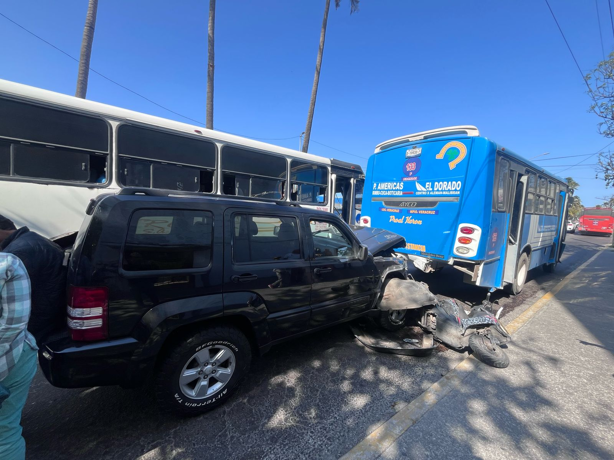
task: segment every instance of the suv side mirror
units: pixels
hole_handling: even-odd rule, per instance
[[[367,260],[369,253],[368,247],[364,245],[360,245],[359,247],[358,254],[358,259],[362,261],[363,261]]]

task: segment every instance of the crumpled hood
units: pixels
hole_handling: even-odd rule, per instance
[[[363,245],[366,245],[373,256],[377,256],[380,252],[395,248],[404,248],[406,243],[404,237],[392,232],[383,229],[377,228],[354,226],[350,226]]]

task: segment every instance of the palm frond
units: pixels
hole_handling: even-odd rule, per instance
[[[360,0],[350,0],[350,14],[351,14],[358,11],[359,10],[359,6]],[[341,0],[335,0],[335,8],[337,9],[339,8],[341,4]]]

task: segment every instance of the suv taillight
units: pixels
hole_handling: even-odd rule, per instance
[[[76,341],[94,341],[108,338],[108,289],[105,287],[79,287],[71,286],[69,290],[69,294],[67,310],[68,316],[67,322],[71,332],[72,339]]]

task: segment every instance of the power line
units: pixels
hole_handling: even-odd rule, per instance
[[[583,81],[587,87],[592,99],[596,102],[596,101],[591,88],[586,79],[571,48],[553,11],[549,4],[548,0],[544,0],[547,5],[556,24],[566,45],[579,72]]]
[[[582,164],[581,166],[577,165],[564,164],[562,165],[548,165],[547,168],[551,168],[568,167],[568,166],[571,167],[577,166],[578,167],[589,167],[589,166],[593,167],[599,165],[595,163],[596,164]]]
[[[603,42],[602,31],[601,27],[599,10],[598,5],[598,0],[595,0],[595,5],[597,14],[597,18],[599,34],[601,44],[603,60],[605,60],[605,54]]]
[[[572,168],[572,167],[576,167],[594,156],[600,153],[608,147],[613,144],[614,144],[614,140],[605,146],[601,149],[588,157],[573,165],[562,170],[557,172],[557,174],[560,174],[565,171]]]
[[[158,103],[135,91],[125,86],[110,78],[90,67],[89,70],[116,85],[167,111],[183,118],[204,126],[204,122],[183,115]],[[80,59],[78,59],[31,31],[24,27],[2,13],[0,13],[1,16],[26,32],[40,40],[68,57],[78,63]]]
[[[368,159],[368,157],[363,156],[355,154],[345,151],[329,146],[320,142],[318,142],[312,139],[311,142],[313,142],[320,145],[339,152],[343,153],[360,158],[364,159]]]
[[[185,119],[196,123],[201,126],[205,125],[204,121],[197,120],[177,112],[156,102],[149,98],[123,85],[101,73],[90,67],[89,70],[116,85],[155,105],[167,111]],[[74,61],[78,63],[79,59],[76,58],[30,30],[0,12],[0,15],[13,24],[29,34],[55,49]],[[262,138],[247,136],[242,136],[257,140],[287,140],[299,138],[301,136],[296,136],[281,138]],[[362,158],[367,158],[340,150],[330,146],[314,141],[312,141],[328,148],[350,155]],[[235,135],[234,133],[227,133]]]
[[[612,16],[612,9],[611,0],[608,0],[609,9],[610,13],[611,27],[612,27],[613,37],[614,35],[614,20]]]
[[[535,162],[540,161],[550,161],[558,159],[569,158],[575,157],[590,156],[595,154],[593,153],[589,154],[579,154],[575,155],[561,156],[541,159],[531,160]]]

